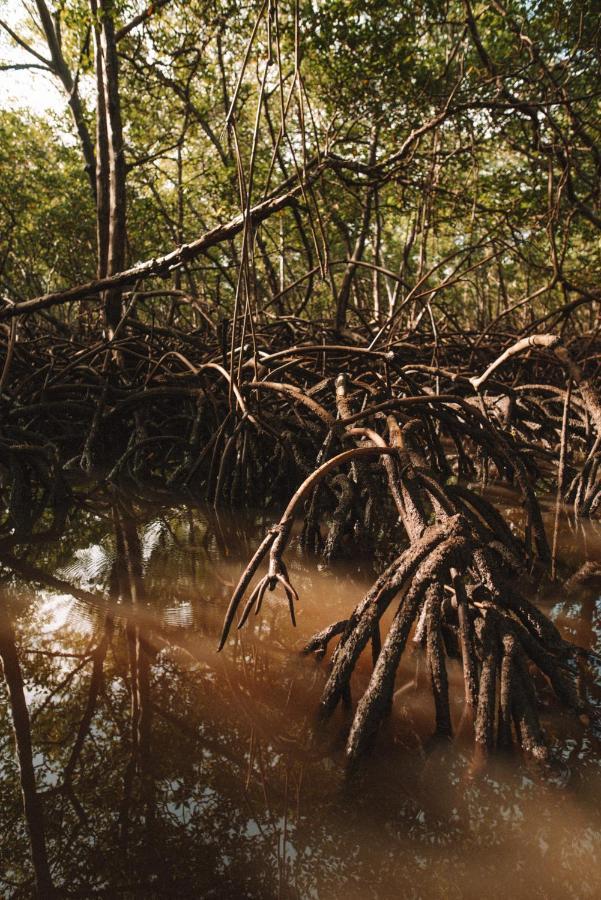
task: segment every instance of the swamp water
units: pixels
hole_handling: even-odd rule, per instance
[[[315,714],[327,667],[297,652],[314,632],[347,615],[373,580],[362,561],[322,570],[292,549],[285,558],[301,599],[295,630],[280,594],[266,596],[262,611],[217,654],[216,647],[228,598],[262,531],[256,523],[188,508],[136,510],[135,519],[103,501],[88,501],[72,514],[61,540],[31,545],[26,564],[0,552],[2,647],[16,652],[31,726],[33,764],[43,810],[43,838],[58,896],[89,897],[366,898],[601,897],[601,734],[552,705],[542,714],[559,762],[546,770],[510,754],[478,767],[462,710],[462,684],[459,663],[449,662],[456,741],[432,744],[433,700],[418,652],[407,652],[399,676],[393,717],[381,732],[375,751],[354,777],[344,775],[345,712],[341,711],[314,735]],[[34,896],[31,843],[23,808],[7,684],[0,682],[0,896]],[[592,585],[587,595],[547,595],[543,606],[568,637],[601,651],[601,590]],[[566,514],[559,534],[560,560],[573,571],[583,560],[601,561],[601,527],[589,523],[573,529]],[[366,656],[353,684],[355,696],[370,674],[370,660]]]

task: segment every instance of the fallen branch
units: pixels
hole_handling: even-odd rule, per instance
[[[173,271],[212,247],[232,238],[243,230],[246,215],[241,213],[228,222],[218,225],[191,243],[187,243],[165,255],[147,260],[119,273],[87,282],[62,291],[48,293],[17,304],[12,304],[0,310],[0,320],[9,319],[20,315],[33,313],[60,304],[81,300],[96,299],[97,295],[107,290],[123,288],[149,277],[163,275]],[[252,207],[249,214],[253,224],[258,224],[279,211],[298,202],[298,196],[306,185],[298,185],[284,194],[270,198]]]

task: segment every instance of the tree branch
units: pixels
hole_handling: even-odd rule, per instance
[[[240,214],[228,222],[215,227],[189,244],[185,244],[165,255],[142,262],[124,271],[102,278],[98,278],[63,291],[49,293],[18,304],[8,306],[0,311],[0,320],[8,319],[23,314],[30,314],[57,304],[71,302],[77,300],[89,299],[108,289],[121,288],[148,277],[166,274],[193,259],[211,247],[232,238],[240,232],[244,226],[245,214]],[[299,184],[285,194],[273,197],[251,208],[250,217],[254,224],[261,222],[277,212],[297,202],[302,189]]]

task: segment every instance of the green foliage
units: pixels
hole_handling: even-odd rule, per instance
[[[515,325],[566,300],[565,288],[588,291],[600,278],[601,180],[598,35],[592,0],[489,4],[422,0],[418,3],[346,0],[302,0],[297,27],[294,2],[173,1],[157,9],[119,42],[121,100],[127,165],[128,247],[131,261],[158,255],[229,218],[240,210],[239,166],[255,202],[294,175],[313,155],[331,152],[353,163],[390,160],[413,132],[438,116],[440,120],[412,143],[399,164],[380,168],[375,179],[351,168],[327,169],[295,215],[289,210],[262,225],[253,246],[251,289],[253,306],[269,315],[298,312],[319,317],[332,316],[346,264],[364,230],[363,260],[398,274],[400,282],[363,267],[354,272],[349,312],[367,322],[399,307],[417,282],[426,290],[440,320],[451,314],[459,323],[482,322],[548,283],[553,287],[506,321]],[[3,116],[2,166],[3,291],[17,301],[50,286],[67,285],[93,273],[94,210],[66,100],[61,122],[30,121],[25,115]],[[194,294],[213,318],[232,313],[241,249],[237,243],[216,248],[205,258],[177,273],[177,284]],[[75,74],[91,135],[94,131],[93,43],[88,2],[68,0],[57,5],[64,57]],[[113,5],[117,29],[144,10],[144,4],[124,0]],[[25,36],[45,52],[30,24],[23,24]],[[553,278],[553,252],[562,264],[561,279]],[[265,86],[256,136],[257,108],[264,77]],[[408,306],[408,325],[422,306]],[[420,327],[430,328],[431,316],[423,316]],[[225,127],[232,106],[232,128]]]
[[[0,116],[0,231],[1,235],[0,282],[2,292],[14,299],[26,299],[28,295],[43,292],[84,277],[93,269],[95,250],[95,232],[93,208],[78,149],[52,123],[23,112],[1,111]]]
[[[378,0],[367,4],[358,0],[310,0],[304,4],[302,21],[303,43],[313,76],[312,83],[317,91],[329,100],[333,112],[373,118],[374,114],[385,115],[388,126],[399,123],[412,100],[425,89],[433,88],[437,78],[436,68],[441,47],[433,47],[429,37],[436,24],[439,3],[394,3]]]

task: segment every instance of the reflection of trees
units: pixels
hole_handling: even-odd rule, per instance
[[[427,756],[403,747],[404,735],[394,725],[376,760],[352,782],[345,783],[329,744],[310,742],[311,717],[320,688],[323,671],[290,653],[275,616],[259,626],[274,629],[268,640],[246,638],[217,657],[215,647],[232,572],[217,542],[246,558],[236,523],[214,523],[190,513],[139,513],[120,501],[103,508],[101,525],[86,510],[73,513],[63,546],[36,546],[21,554],[13,546],[3,557],[5,595],[0,647],[12,715],[0,721],[0,895],[29,896],[33,875],[43,897],[50,891],[49,878],[69,896],[346,897],[393,897],[400,893],[460,895],[470,876],[469,857],[477,854],[482,890],[506,876],[502,844],[512,840],[512,863],[531,866],[524,885],[542,876],[526,846],[530,828],[533,847],[541,833],[553,851],[564,852],[560,822],[565,819],[565,797],[546,788],[542,804],[524,773],[491,772],[482,782],[467,781],[460,748],[439,748]],[[555,877],[558,890],[567,892],[574,876],[590,894],[599,881],[593,866],[582,872],[578,847],[601,842],[591,817],[569,822],[572,851]],[[73,612],[60,632],[43,630],[43,599],[73,597]],[[16,587],[25,580],[40,586],[27,604]],[[25,802],[25,817],[15,806],[21,788]],[[95,551],[79,552],[89,542]],[[28,836],[18,822],[28,822]]]
[[[15,642],[14,629],[3,605],[0,603],[0,656],[8,692],[18,759],[24,812],[31,844],[31,854],[38,894],[45,897],[52,893],[53,888],[46,846],[44,813],[37,789],[34,770],[29,713],[25,697],[23,679]]]
[[[120,502],[112,507],[112,531],[94,578],[105,590],[89,590],[84,564],[52,568],[55,560],[48,548],[38,547],[21,556],[6,552],[0,560],[10,581],[21,579],[39,584],[45,597],[50,592],[75,597],[85,614],[84,628],[68,628],[60,641],[40,638],[34,602],[26,609],[6,611],[1,643],[6,675],[21,766],[20,774],[30,832],[30,848],[40,895],[51,891],[46,845],[57,885],[71,883],[76,894],[108,877],[118,890],[178,891],[186,895],[213,886],[216,876],[233,890],[258,895],[260,881],[271,892],[277,880],[280,818],[271,808],[273,788],[261,787],[264,810],[255,811],[257,799],[246,783],[247,724],[232,707],[221,716],[215,678],[218,607],[211,622],[194,593],[196,624],[206,625],[211,649],[171,623],[199,580],[193,565],[184,591],[179,595],[168,560],[176,548],[191,560],[204,553],[205,569],[212,565],[210,531],[189,518],[162,523],[149,546],[130,511]],[[38,695],[31,702],[35,747],[46,757],[35,778],[28,712],[21,680],[20,694],[13,692],[13,667],[20,672],[13,625],[14,617],[29,681],[37,686]],[[237,840],[261,845],[262,867],[231,864],[239,857]],[[22,845],[8,882],[27,877],[28,868]],[[172,607],[163,624],[152,608],[161,592]],[[236,689],[235,665],[223,686],[229,695]],[[229,589],[230,578],[214,578],[218,593]],[[254,738],[254,765],[261,756],[260,741]],[[208,809],[214,827],[205,829]]]

